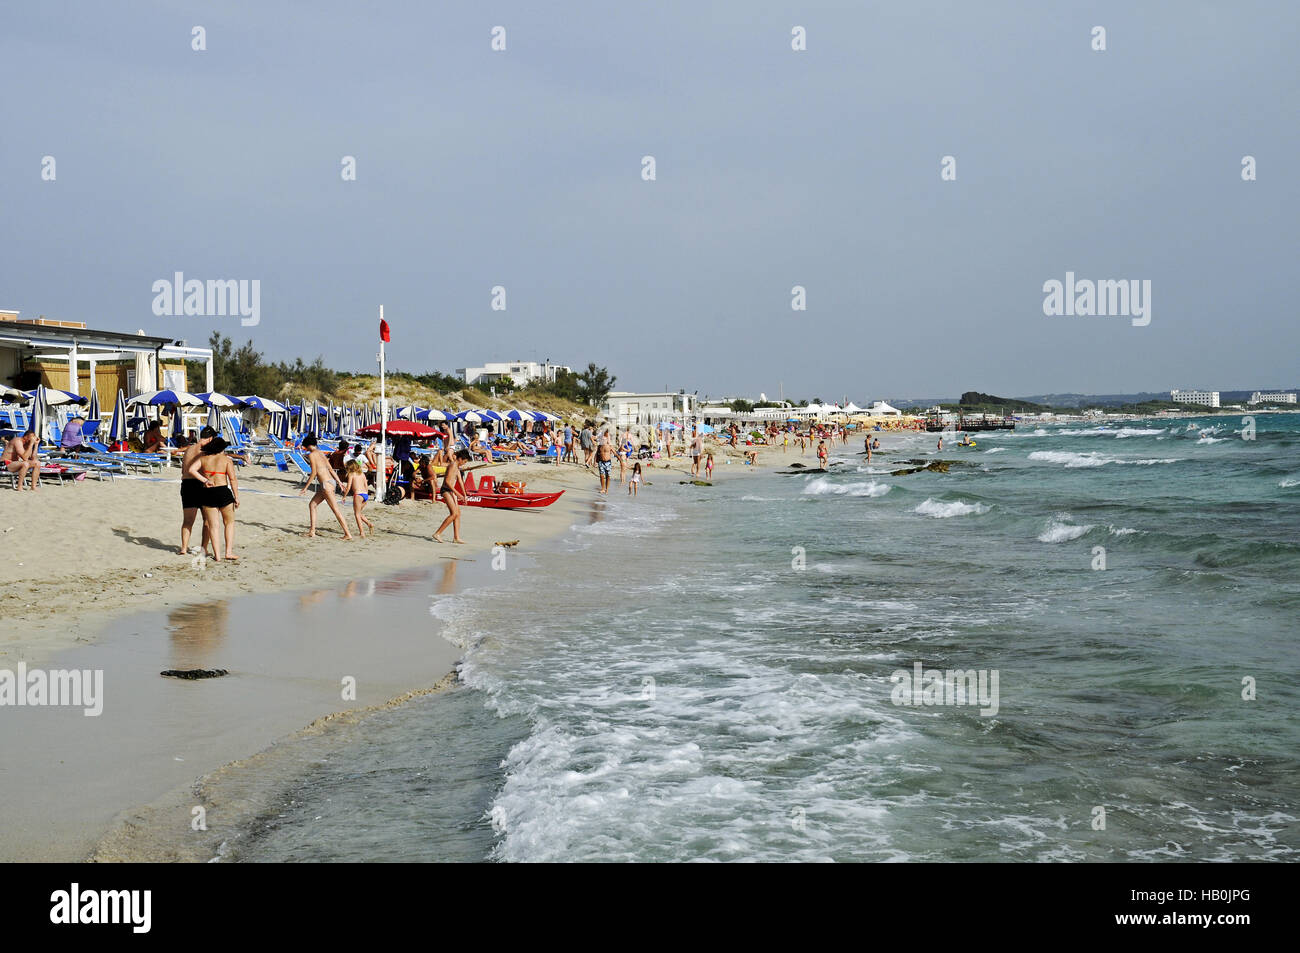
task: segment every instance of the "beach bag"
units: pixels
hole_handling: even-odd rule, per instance
[[[400,503],[404,496],[402,488],[398,485],[394,484],[389,486],[386,490],[382,503],[385,505],[393,506]]]

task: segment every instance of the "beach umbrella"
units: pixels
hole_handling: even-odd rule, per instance
[[[536,421],[536,417],[533,413],[516,409],[512,409],[504,413],[503,418],[516,422],[530,421],[528,422]]]
[[[226,408],[242,406],[246,403],[243,399],[229,395],[213,392],[198,392],[193,395],[199,399],[206,405]]]
[[[58,406],[74,403],[83,404],[87,402],[86,398],[66,391],[50,388],[41,385],[36,389],[25,393],[30,398],[35,398],[38,390],[43,392],[47,411],[49,407]]]
[[[276,421],[277,427],[277,434],[283,441],[288,441],[290,437],[290,422],[287,408],[283,413],[279,414]]]
[[[165,389],[142,393],[132,398],[127,402],[129,406],[139,406],[143,405],[154,406],[172,405],[183,406],[202,406],[205,402],[193,394],[187,392]]]
[[[89,407],[86,416],[86,420],[98,420],[101,414],[100,409],[100,405],[97,391],[92,391],[89,402]]]
[[[31,399],[28,394],[22,391],[0,384],[0,400],[7,402],[23,404],[28,403]]]
[[[108,431],[108,436],[110,441],[124,440],[128,433],[128,422],[125,395],[123,391],[119,389]]]
[[[272,414],[281,413],[285,413],[288,409],[282,404],[273,400],[252,395],[237,398],[246,406],[261,410]]]
[[[496,421],[500,421],[504,419],[500,413],[490,410],[482,410],[478,412],[489,420]]]
[[[482,423],[490,419],[485,414],[485,412],[475,411],[463,411],[454,415],[458,421],[473,423]]]
[[[333,399],[331,398],[328,409],[325,432],[337,432],[335,426],[335,413],[336,409]]]
[[[209,403],[209,412],[207,422],[207,426],[211,427],[220,433],[221,429],[221,411],[219,406],[215,403]]]
[[[319,422],[316,403],[313,399],[310,404],[304,400],[302,406],[299,419],[299,430],[303,433],[317,433],[319,426]]]
[[[184,415],[180,405],[173,406],[173,430],[172,437],[177,438],[185,437]]]
[[[433,428],[417,422],[403,420],[387,421],[382,427],[390,435],[421,437],[429,437],[439,433]],[[377,423],[362,428],[358,433],[363,436],[379,436],[381,432],[381,424]]]
[[[44,440],[44,431],[49,415],[49,406],[45,388],[42,384],[33,391],[33,404],[31,414],[31,427],[35,434],[38,445]]]
[[[416,420],[427,421],[439,421],[443,422],[454,419],[454,415],[443,411],[430,408],[432,409],[423,409],[418,412],[416,416]]]

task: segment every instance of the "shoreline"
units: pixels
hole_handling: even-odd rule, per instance
[[[437,545],[428,537],[447,511],[434,503],[366,508],[381,530],[377,539],[341,545],[341,532],[317,514],[325,539],[302,538],[306,500],[278,492],[301,483],[256,472],[240,484],[252,542],[238,537],[239,564],[194,569],[163,541],[163,532],[176,529],[175,482],[164,477],[49,489],[17,498],[45,508],[37,522],[48,539],[84,517],[68,498],[94,510],[108,494],[117,494],[114,515],[79,542],[87,553],[127,545],[136,562],[117,570],[118,590],[98,573],[90,586],[48,564],[63,553],[59,546],[40,546],[40,557],[5,560],[5,601],[49,606],[49,617],[23,615],[19,635],[0,646],[0,669],[25,664],[105,672],[104,714],[94,719],[68,708],[15,708],[2,711],[0,735],[21,771],[0,767],[0,788],[13,809],[0,848],[0,860],[208,860],[220,853],[211,837],[189,836],[190,812],[197,807],[228,810],[231,799],[205,805],[202,796],[216,781],[243,778],[224,788],[256,790],[259,765],[313,737],[326,746],[333,728],[455,685],[454,669],[464,650],[441,637],[444,623],[429,625],[429,598],[509,580],[492,565],[496,540],[521,542],[504,551],[506,564],[550,548],[599,501],[595,473],[585,468],[505,465],[493,473],[567,493],[546,510],[516,512],[466,508],[462,529],[467,546]],[[169,668],[225,668],[230,676],[193,682],[158,677]],[[405,598],[415,588],[418,606],[387,601],[375,617],[340,616],[354,603]],[[686,458],[653,461],[666,476],[688,478]],[[339,673],[357,674],[356,700],[340,700]],[[34,531],[5,512],[7,542]],[[254,565],[259,542],[271,551],[281,572]],[[241,817],[261,809],[254,796],[239,796]],[[142,521],[139,533],[122,534],[117,521]],[[363,559],[316,559],[317,553],[347,557],[356,551]],[[768,468],[783,454],[767,447]],[[626,493],[615,478],[609,494]]]

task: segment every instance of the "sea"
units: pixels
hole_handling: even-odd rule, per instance
[[[552,549],[518,558],[490,584],[430,599],[430,623],[465,651],[454,687],[363,718],[337,732],[326,751],[273,778],[275,798],[220,854],[225,861],[1289,861],[1300,853],[1300,414],[1031,425],[975,435],[976,446],[937,449],[935,434],[887,434],[868,465],[860,436],[834,447],[830,472],[755,471],[720,463],[714,486],[683,485],[680,472],[652,469],[635,499],[616,483],[608,499],[594,499]]]

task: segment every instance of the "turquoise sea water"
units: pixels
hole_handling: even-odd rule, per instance
[[[466,649],[461,688],[370,717],[342,737],[334,754],[286,788],[281,808],[231,860],[1293,860],[1300,849],[1300,650],[1300,416],[1257,416],[1255,440],[1242,440],[1240,417],[1040,427],[978,436],[978,447],[935,451],[932,435],[881,435],[887,453],[866,466],[855,441],[834,451],[841,464],[830,474],[740,473],[724,465],[714,488],[678,485],[679,474],[654,474],[639,498],[596,501],[557,551],[511,563],[498,586],[434,599],[431,610]],[[996,714],[973,704],[910,705],[895,676],[916,666],[997,674]],[[890,476],[903,460],[952,460],[949,471]]]

